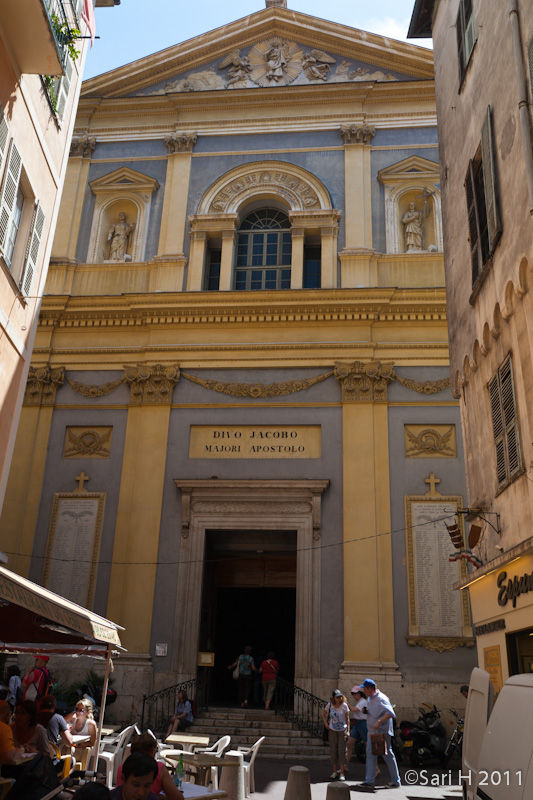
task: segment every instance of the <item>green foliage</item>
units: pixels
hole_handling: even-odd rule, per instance
[[[41,77],[42,78],[49,100],[52,107],[55,113],[57,113],[57,107],[58,99],[55,90],[56,81],[55,77],[46,75]]]
[[[79,56],[81,52],[74,47],[74,42],[81,36],[81,32],[78,29],[70,28],[67,22],[61,22],[56,14],[51,14],[51,21],[55,37],[59,44],[67,47],[70,57],[74,62]]]

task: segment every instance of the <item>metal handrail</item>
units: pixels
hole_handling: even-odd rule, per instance
[[[143,695],[143,702],[141,722],[141,729],[144,730],[150,729],[156,733],[162,733],[166,731],[170,718],[173,716],[177,700],[178,691],[184,691],[190,700],[194,700],[198,710],[208,710],[205,704],[201,705],[199,701],[200,693],[198,690],[198,682],[196,678],[179,683],[161,690],[150,695]]]
[[[305,730],[317,736],[322,736],[323,726],[322,712],[327,703],[322,699],[317,697],[283,678],[278,677],[276,681],[275,700],[275,712],[294,724],[301,730]]]

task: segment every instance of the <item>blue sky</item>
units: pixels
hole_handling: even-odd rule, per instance
[[[87,58],[84,77],[89,78],[131,62],[215,28],[234,21],[264,8],[264,0],[206,0],[199,2],[180,0],[122,0],[121,5],[110,8],[98,8],[95,12],[98,38]],[[415,0],[374,0],[371,4],[347,0],[288,0],[289,9],[398,39],[405,39]],[[430,46],[431,42],[417,39],[414,44]]]

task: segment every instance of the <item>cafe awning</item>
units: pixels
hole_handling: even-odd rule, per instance
[[[109,647],[122,649],[118,631],[124,629],[114,623],[0,566],[0,652],[21,653],[38,653],[72,655],[84,655],[106,659]]]

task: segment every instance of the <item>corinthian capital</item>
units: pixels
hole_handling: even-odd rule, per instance
[[[96,145],[96,138],[85,135],[73,137],[70,149],[70,157],[81,157],[83,158],[90,157],[94,150]]]
[[[351,363],[335,362],[335,376],[341,385],[343,402],[352,401],[369,402],[387,399],[387,384],[395,378],[394,368],[392,362],[373,362],[365,363],[356,361]]]
[[[360,144],[369,145],[375,133],[375,126],[371,125],[364,125],[360,126],[353,124],[352,125],[342,126],[340,128],[341,135],[343,138],[345,144]]]
[[[30,367],[25,391],[24,400],[24,405],[54,405],[57,389],[64,384],[65,367],[45,367],[36,368]]]
[[[178,366],[168,366],[157,364],[153,366],[143,365],[124,367],[124,381],[130,385],[130,402],[137,404],[146,403],[150,404],[163,403],[171,403],[174,386],[179,382],[180,371]]]
[[[173,133],[164,139],[165,144],[168,150],[169,154],[173,154],[183,152],[192,152],[195,143],[197,139],[197,133],[183,133]]]

